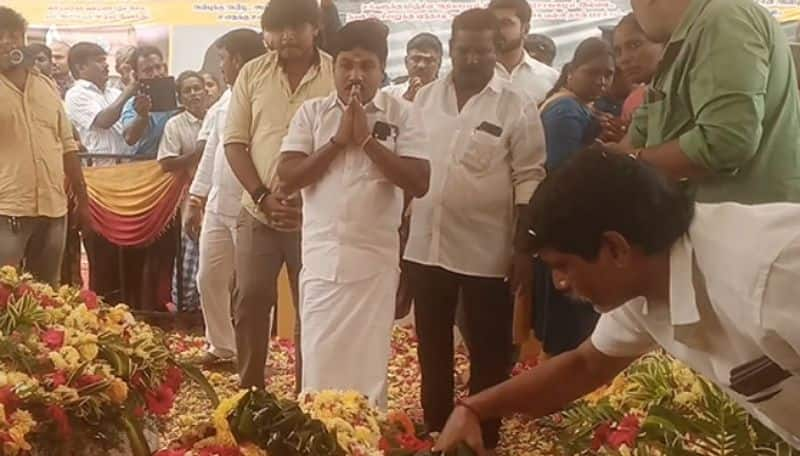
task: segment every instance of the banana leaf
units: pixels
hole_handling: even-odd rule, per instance
[[[213,408],[216,408],[220,402],[216,391],[205,376],[200,369],[192,365],[175,361],[172,361],[172,364],[181,369],[186,376],[198,385],[210,401]]]
[[[328,431],[320,421],[313,419],[302,411],[297,404],[287,401],[280,401],[273,394],[260,390],[251,390],[244,395],[237,406],[228,417],[232,433],[238,442],[251,442],[268,451],[271,456],[345,456],[344,452],[337,442],[335,435]]]
[[[120,418],[122,424],[129,442],[131,452],[131,456],[150,456],[151,452],[141,427],[141,422],[131,415],[130,411],[125,409]]]

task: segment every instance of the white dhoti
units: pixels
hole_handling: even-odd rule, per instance
[[[396,292],[399,280],[399,269],[391,269],[364,280],[347,283],[339,283],[321,279],[308,277],[305,271],[301,272],[299,289],[301,302],[302,354],[304,362],[302,378],[302,391],[341,390],[356,390],[367,396],[372,404],[382,408],[386,408],[388,386],[387,375],[388,365],[391,354],[391,340],[394,317]]]

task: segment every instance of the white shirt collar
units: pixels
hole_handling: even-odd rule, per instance
[[[700,315],[697,303],[694,285],[694,251],[690,237],[686,234],[672,246],[670,257],[670,296],[669,301],[671,322],[673,326],[683,326],[695,324],[700,321]]]
[[[203,121],[204,120],[195,116],[189,111],[186,109],[184,109],[183,113],[186,119],[192,124],[202,124]]]
[[[83,88],[95,91],[102,94],[108,91],[110,87],[106,86],[105,91],[101,90],[96,84],[90,81],[82,79],[79,79],[74,82],[74,85]]]
[[[497,72],[494,72],[492,77],[485,87],[478,95],[482,95],[484,93],[488,90],[490,90],[496,93],[501,93],[503,89],[507,86],[507,82],[502,78],[498,76]],[[452,69],[445,77],[446,84],[454,89],[453,72]]]
[[[668,301],[671,326],[686,326],[695,324],[700,322],[700,316],[694,286],[694,250],[688,234],[686,234],[673,245],[670,252],[669,303]],[[642,304],[642,314],[646,316],[649,312],[649,303],[647,299],[641,298]]]

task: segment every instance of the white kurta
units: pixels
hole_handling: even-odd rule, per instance
[[[399,279],[399,234],[403,205],[403,191],[391,182],[360,148],[351,146],[338,154],[322,179],[302,190],[303,204],[302,249],[303,269],[300,279],[300,289],[303,367],[303,390],[354,389],[368,396],[371,402],[380,406],[386,406],[386,380],[396,291]],[[379,142],[402,157],[426,159],[425,136],[418,114],[410,105],[379,91],[365,109],[370,130],[379,121],[389,124],[390,135]],[[327,97],[308,101],[297,112],[282,145],[282,152],[298,152],[310,155],[326,145],[336,132],[345,109],[335,93]]]

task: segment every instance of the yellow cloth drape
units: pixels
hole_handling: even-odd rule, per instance
[[[101,168],[87,168],[84,172],[88,193],[91,199],[108,211],[123,216],[131,216],[143,214],[153,209],[166,194],[168,189],[176,179],[172,174],[164,172],[156,161],[146,161]]]

